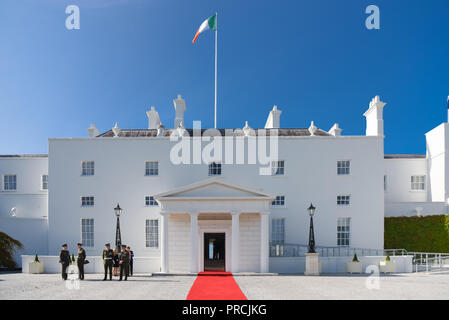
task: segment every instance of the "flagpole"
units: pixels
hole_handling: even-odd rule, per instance
[[[215,103],[214,107],[215,111],[214,118],[214,127],[216,130],[217,126],[217,46],[218,28],[218,15],[216,12],[216,27],[217,25],[215,36]]]

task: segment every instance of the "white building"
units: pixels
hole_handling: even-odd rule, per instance
[[[122,242],[131,246],[137,257],[146,257],[151,263],[150,272],[195,272],[216,268],[234,272],[269,272],[275,264],[269,256],[282,255],[282,249],[295,256],[308,241],[309,217],[306,209],[312,202],[317,208],[314,218],[316,243],[320,246],[383,249],[384,216],[447,213],[449,174],[445,170],[449,155],[445,154],[448,124],[444,123],[427,134],[427,155],[384,155],[383,108],[385,104],[377,96],[371,101],[364,115],[367,121],[366,136],[344,136],[336,123],[328,132],[315,127],[313,121],[309,128],[282,128],[280,124],[281,111],[275,107],[270,111],[265,128],[272,139],[262,144],[263,131],[255,132],[247,123],[243,129],[231,130],[184,129],[185,101],[179,96],[174,100],[175,112],[174,129],[164,129],[153,106],[147,113],[149,125],[147,129],[135,130],[120,129],[118,125],[101,135],[93,124],[88,130],[88,138],[49,138],[48,164],[45,156],[0,156],[1,191],[0,196],[0,229],[25,243],[25,253],[57,255],[61,244],[67,242],[72,249],[81,240],[89,256],[99,256],[106,242],[114,243],[116,222],[113,208],[119,203],[123,210],[121,221]],[[16,231],[15,227],[24,224],[27,219],[39,220],[39,239],[45,239],[46,246],[28,244],[34,233]],[[265,164],[254,150],[269,145],[270,160]],[[217,159],[211,162],[205,155],[209,155],[212,148]],[[226,134],[221,145],[215,143]],[[273,151],[276,142],[279,150]],[[16,208],[13,218],[11,208]]]

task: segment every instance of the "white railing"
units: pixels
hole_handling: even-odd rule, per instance
[[[414,252],[408,251],[404,249],[386,249],[385,252],[393,256],[396,255],[408,255],[413,256],[413,261],[414,271],[417,272],[424,271],[428,272],[434,270],[438,270],[449,269],[449,253],[420,252]]]
[[[315,250],[320,256],[325,257],[333,257],[352,256],[356,254],[359,256],[384,256],[384,250],[380,249],[355,248],[344,246],[339,247],[321,246],[316,246]],[[298,244],[282,244],[270,242],[270,257],[303,257],[308,251],[308,245]]]

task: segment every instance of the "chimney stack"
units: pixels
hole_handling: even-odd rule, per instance
[[[335,123],[332,128],[328,131],[328,133],[334,136],[340,136],[342,131],[342,129],[340,128],[338,123]]]
[[[146,112],[146,113],[148,117],[148,129],[158,129],[161,124],[161,123],[158,112],[155,110],[154,106],[151,106],[150,109],[151,110]]]
[[[91,138],[93,138],[99,135],[99,131],[98,130],[93,123],[91,123],[89,128],[87,128],[88,133],[88,137]]]
[[[366,118],[366,136],[384,136],[383,113],[383,109],[386,104],[380,100],[380,96],[375,96],[371,101],[369,105],[369,109],[363,114]]]
[[[276,104],[270,112],[265,125],[265,129],[278,128],[280,128],[280,118],[282,111],[277,109],[277,108]]]
[[[183,100],[180,94],[179,93],[177,99],[174,99],[173,102],[174,102],[175,114],[174,127],[175,129],[179,127],[180,123],[183,123],[184,121],[184,113],[186,109],[186,106],[184,98]]]

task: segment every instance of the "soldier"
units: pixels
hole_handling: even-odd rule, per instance
[[[113,259],[114,255],[113,251],[110,247],[110,243],[106,243],[108,244],[105,244],[106,249],[103,250],[103,254],[102,254],[104,265],[104,277],[103,281],[107,280],[107,275],[109,269],[110,280],[112,280],[112,275]]]
[[[63,280],[67,280],[67,268],[70,264],[71,259],[70,258],[70,254],[68,250],[67,249],[67,244],[63,244],[62,246],[62,250],[60,252],[60,258],[59,263],[61,263],[62,269],[61,273],[62,277]]]
[[[77,245],[78,247],[78,251],[77,264],[79,271],[79,278],[80,280],[84,280],[84,266],[86,257],[86,253],[84,248],[82,248],[82,243],[78,243]]]
[[[119,282],[120,280],[121,282],[123,274],[125,277],[125,282],[127,279],[129,270],[129,253],[126,249],[126,245],[122,245],[122,247],[121,251],[119,255],[120,273],[120,275]]]
[[[129,253],[130,258],[129,267],[129,276],[132,276],[133,274],[133,262],[134,254],[130,247],[131,246],[127,246],[127,250]]]

